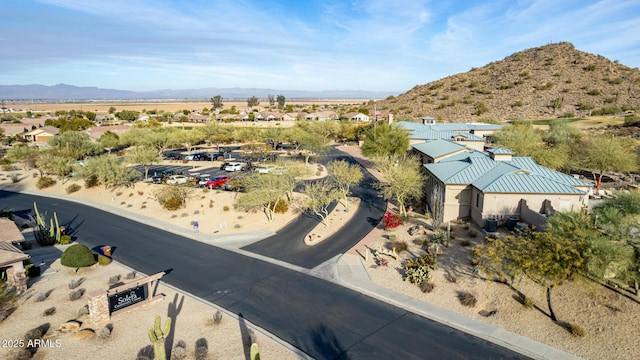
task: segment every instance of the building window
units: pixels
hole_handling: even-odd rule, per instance
[[[480,195],[478,192],[476,195],[476,208],[479,208],[480,196]]]

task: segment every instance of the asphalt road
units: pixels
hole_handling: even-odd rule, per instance
[[[60,223],[65,225],[79,242],[93,248],[107,244],[113,246],[113,259],[144,273],[151,274],[161,271],[168,271],[163,281],[223,307],[266,329],[316,359],[508,359],[524,357],[509,350],[333,283],[263,261],[186,238],[109,213],[76,203],[50,198],[0,191],[0,208],[23,213],[30,211],[37,200],[40,212],[57,213]]]
[[[361,205],[352,219],[347,225],[325,240],[313,246],[309,246],[304,243],[304,236],[312,230],[320,221],[318,217],[308,212],[289,224],[272,236],[244,247],[242,249],[303,267],[311,269],[336,256],[345,252],[352,247],[374,228],[382,217],[386,209],[386,203],[373,188],[373,183],[377,180],[363,169],[364,177],[360,185],[352,187],[352,196],[361,198]]]

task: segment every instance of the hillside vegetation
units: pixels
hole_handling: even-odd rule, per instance
[[[630,68],[601,56],[576,50],[571,43],[561,42],[518,52],[488,65],[423,85],[418,85],[405,93],[377,103],[383,115],[393,113],[397,119],[418,119],[427,115],[446,121],[473,121],[490,119],[501,121],[512,119],[534,119],[614,114],[640,108],[640,71],[636,68]]]

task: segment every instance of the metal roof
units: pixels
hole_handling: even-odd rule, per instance
[[[462,144],[445,140],[439,139],[430,141],[416,144],[412,144],[412,148],[432,158],[438,157],[465,149],[466,149],[466,146]]]
[[[514,151],[504,148],[498,147],[496,148],[491,148],[487,149],[487,152],[499,155],[514,155],[515,153]]]
[[[526,193],[581,194],[585,192],[577,188],[577,186],[589,187],[590,183],[556,171],[549,169],[538,164],[530,158],[520,157],[513,157],[511,161],[494,161],[489,155],[479,152],[467,151],[447,158],[438,163],[423,165],[429,172],[445,184],[471,184],[483,192],[506,193]]]

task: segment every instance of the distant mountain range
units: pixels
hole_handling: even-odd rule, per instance
[[[49,86],[35,84],[31,85],[0,85],[0,99],[5,100],[123,100],[146,99],[209,99],[214,96],[220,95],[225,99],[247,99],[253,96],[265,99],[270,95],[276,96],[281,94],[290,99],[383,99],[391,95],[396,95],[401,92],[366,91],[362,90],[333,90],[319,91],[285,90],[250,88],[210,88],[175,90],[168,89],[142,92],[112,89],[105,89],[94,87],[80,87],[72,85],[60,84]]]

